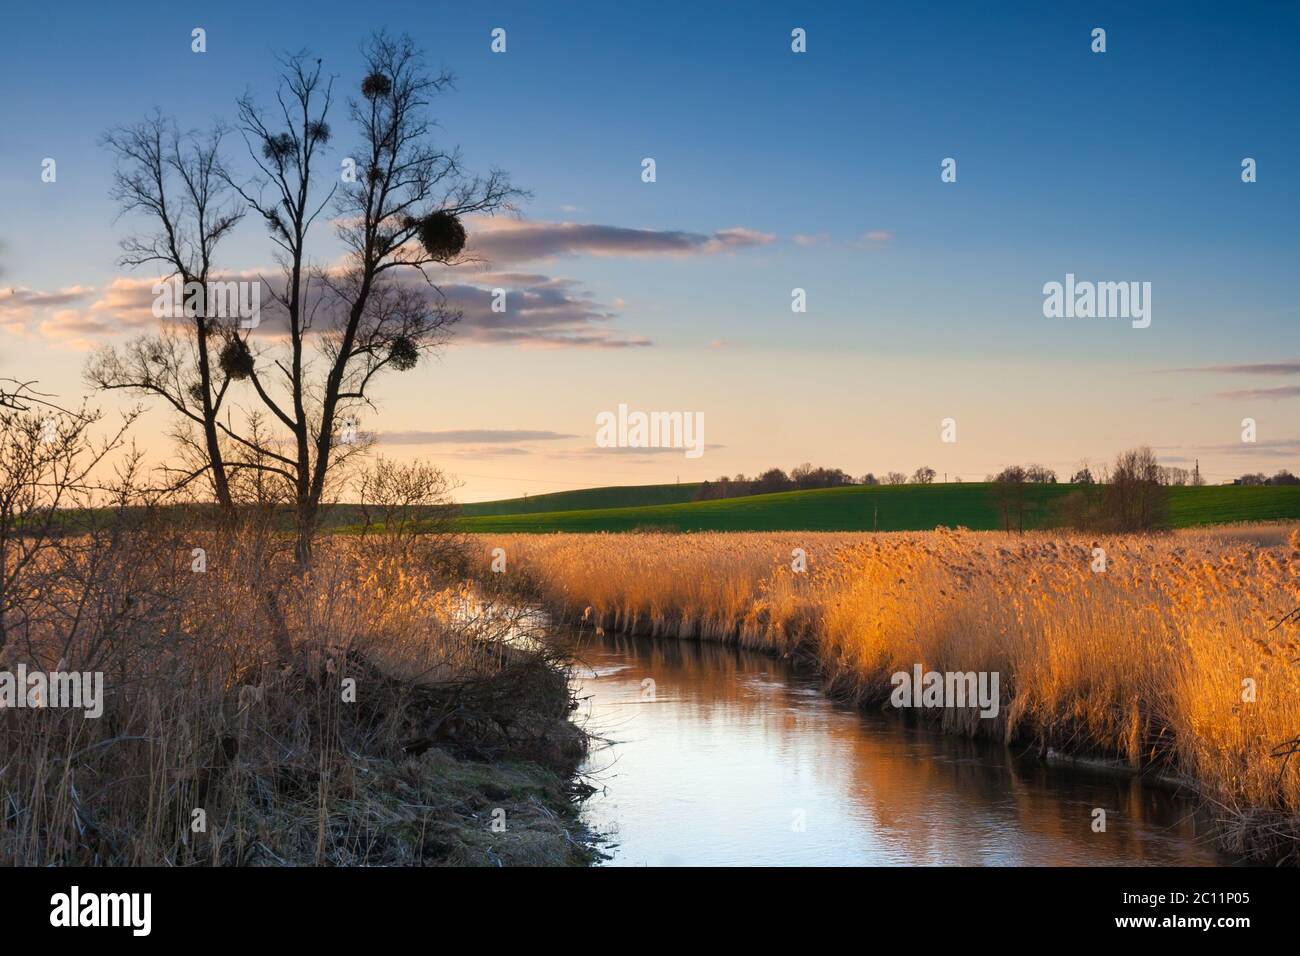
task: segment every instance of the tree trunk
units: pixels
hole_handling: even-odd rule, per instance
[[[215,413],[212,406],[211,389],[211,373],[207,340],[208,336],[206,320],[201,317],[197,321],[197,334],[199,357],[200,386],[202,390],[203,426],[206,447],[212,472],[214,491],[219,505],[227,512],[234,511],[219,443]]]
[[[305,571],[310,567],[312,559],[314,535],[318,509],[316,504],[309,499],[299,501],[296,518],[295,561],[301,571]]]

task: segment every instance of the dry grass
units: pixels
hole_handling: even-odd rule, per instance
[[[584,743],[567,719],[566,673],[544,649],[519,647],[515,615],[440,579],[417,541],[385,551],[374,543],[340,539],[324,542],[312,575],[295,575],[281,537],[256,528],[227,533],[152,526],[113,532],[112,540],[69,542],[47,553],[31,578],[30,620],[12,620],[0,669],[33,668],[104,672],[107,696],[103,717],[88,720],[79,709],[0,709],[0,862],[21,865],[565,863],[583,854],[569,839],[563,767],[577,765]],[[507,833],[493,833],[488,826],[494,807],[507,809]],[[206,550],[206,571],[191,570],[194,547]],[[356,680],[355,704],[342,699],[346,679]],[[206,828],[195,833],[195,810],[206,813]]]
[[[949,731],[988,734],[1074,753],[1119,757],[1133,767],[1187,778],[1219,811],[1228,848],[1260,858],[1295,858],[1300,844],[1300,757],[1287,762],[1272,754],[1300,731],[1300,623],[1277,623],[1300,602],[1300,530],[1198,531],[1158,537],[979,533],[946,530],[881,535],[797,533],[766,534],[482,536],[482,552],[505,546],[512,571],[528,578],[558,614],[611,630],[730,641],[781,652],[813,654],[836,690],[869,705],[887,699],[890,675],[919,663],[929,671],[999,671],[1004,705],[996,720],[980,720],[972,709],[936,711]],[[808,552],[808,572],[796,575],[789,567],[795,547]],[[1106,549],[1106,572],[1092,571],[1095,545]],[[1244,680],[1255,683],[1255,701],[1243,700]]]

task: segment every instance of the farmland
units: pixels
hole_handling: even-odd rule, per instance
[[[776,531],[799,530],[844,531],[916,531],[959,526],[977,530],[996,530],[1005,527],[994,484],[988,483],[852,486],[703,501],[688,501],[685,490],[695,486],[658,485],[591,489],[532,498],[464,505],[460,525],[466,531],[514,533],[629,531],[636,529],[671,531]],[[1300,486],[1207,486],[1168,488],[1170,526],[1180,528],[1250,521],[1300,520]],[[1025,528],[1041,528],[1051,525],[1054,504],[1079,487],[1066,484],[1025,485]]]

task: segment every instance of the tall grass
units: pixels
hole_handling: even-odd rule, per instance
[[[457,756],[544,760],[564,750],[576,762],[582,738],[554,730],[568,727],[565,674],[545,652],[512,641],[518,616],[442,579],[418,541],[385,550],[376,540],[336,539],[324,542],[312,573],[299,575],[285,550],[292,542],[262,526],[219,531],[179,527],[173,522],[120,530],[104,540],[64,542],[31,575],[30,614],[11,622],[0,668],[104,672],[108,700],[98,720],[69,709],[0,709],[0,863],[23,865],[351,864],[497,861],[485,827],[467,826],[469,847],[452,822],[484,813],[474,788],[496,769],[457,764]],[[544,801],[537,803],[540,828],[560,828]],[[529,821],[514,815],[511,830],[529,835]],[[354,703],[342,690],[355,681]]]
[[[1136,769],[1183,777],[1219,810],[1224,843],[1232,850],[1255,857],[1296,861],[1300,840],[1300,759],[1285,761],[1273,752],[1300,732],[1300,626],[1281,619],[1300,602],[1300,530],[1271,545],[1241,534],[1200,531],[1164,536],[1014,535],[941,530],[931,532],[870,535],[799,533],[760,534],[483,536],[482,551],[505,546],[512,568],[529,579],[559,615],[612,630],[724,641],[815,657],[834,689],[864,705],[886,702],[892,674],[920,664],[929,671],[999,671],[1003,704],[997,720],[980,720],[972,708],[935,711],[947,730],[1120,759]],[[792,571],[793,549],[807,551],[807,572]],[[1098,547],[1105,552],[1105,571],[1094,570]]]

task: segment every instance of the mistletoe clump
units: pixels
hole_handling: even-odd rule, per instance
[[[293,155],[296,145],[292,136],[286,132],[267,137],[263,143],[262,150],[265,157],[269,160],[282,163]]]
[[[457,216],[447,212],[441,211],[430,214],[418,223],[420,241],[430,256],[436,260],[443,261],[453,258],[464,249],[467,237],[465,229]]]
[[[381,72],[374,72],[365,77],[361,85],[361,92],[367,99],[374,100],[380,97],[387,96],[392,90],[391,80]]]
[[[389,360],[393,367],[400,371],[408,371],[417,364],[419,356],[418,348],[411,338],[404,336],[399,336],[394,338],[390,344],[389,355]]]
[[[227,341],[221,351],[219,357],[219,367],[226,376],[234,380],[244,380],[250,377],[253,371],[254,363],[253,357],[245,341],[236,336]]]

